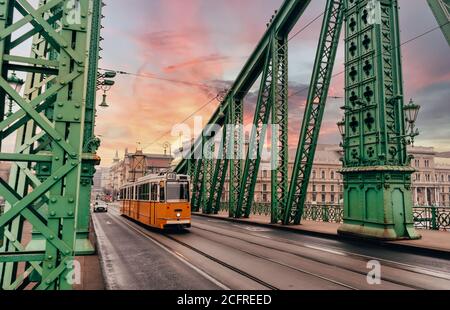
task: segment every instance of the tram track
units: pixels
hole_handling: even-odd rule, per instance
[[[351,290],[359,290],[356,288],[338,281],[333,280],[329,278],[322,276],[316,273],[310,272],[306,270],[291,266],[282,262],[275,260],[259,255],[246,251],[234,248],[234,249],[251,256],[282,266],[310,276],[312,276],[331,283],[338,285]],[[212,260],[216,261],[217,259],[181,241],[171,236],[165,235],[164,236],[198,253],[204,253],[203,255],[210,257]],[[207,237],[206,239],[213,241]]]
[[[188,234],[175,235],[166,233],[157,232],[157,236],[153,236],[154,231],[139,223],[122,217],[114,210],[114,217],[117,221],[154,242],[164,247],[174,255],[187,258],[179,252],[183,247],[189,253],[193,253],[205,259],[237,274],[269,290],[280,290],[281,288],[260,276],[256,276],[241,266],[237,267],[232,263],[223,260],[196,246],[183,239],[183,236],[191,236],[191,241],[197,238],[207,240],[213,244],[218,244],[224,249],[230,248],[234,251],[238,251],[244,254],[294,272],[301,273],[324,282],[332,284],[339,288],[353,290],[359,290],[359,286],[354,283],[347,283],[342,275],[349,271],[349,279],[353,278],[350,273],[366,278],[368,271],[356,266],[343,266],[332,259],[316,257],[311,254],[304,254],[294,251],[283,249],[283,245],[270,244],[270,241],[293,245],[300,248],[319,251],[355,259],[366,263],[370,260],[378,260],[385,266],[393,267],[393,276],[387,276],[383,273],[383,283],[389,283],[406,288],[424,290],[421,285],[411,285],[412,281],[403,281],[398,277],[397,270],[433,277],[443,280],[449,280],[450,276],[439,271],[369,256],[341,250],[323,249],[319,246],[311,245],[301,242],[289,240],[282,238],[274,238],[245,231],[245,235],[254,239],[239,237],[240,232],[233,230],[224,233],[222,228],[214,229],[204,224],[195,223]],[[250,245],[267,249],[280,253],[293,255],[305,260],[306,266],[310,266],[308,261],[325,265],[341,270],[341,279],[336,279],[325,273],[306,267],[293,261],[288,261],[264,252],[246,250],[244,245],[233,245],[232,240],[238,240]],[[210,270],[209,276],[216,273]],[[344,265],[349,263],[343,261]],[[411,274],[406,277],[413,277]],[[164,239],[171,242],[165,242]]]
[[[280,289],[244,271],[210,255],[174,238],[171,237],[165,234],[161,234],[159,235],[169,240],[173,241],[182,246],[212,261],[217,264],[259,284],[267,289],[272,290],[280,290]],[[120,222],[127,226],[134,231],[149,239],[153,242],[158,244],[162,246],[168,250],[174,255],[185,259],[183,255],[182,255],[172,247],[158,240],[152,236],[150,234],[147,230],[147,228],[143,228],[140,224],[130,220],[134,224],[127,223],[130,221],[121,217]],[[208,274],[208,278],[213,278],[212,276]],[[207,274],[206,272],[202,271],[202,273]],[[195,267],[196,271],[199,267]],[[221,282],[220,281],[216,279],[217,282]],[[226,287],[224,284],[222,287]]]
[[[205,258],[214,262],[240,275],[257,283],[270,290],[279,290],[281,289],[265,281],[260,279],[241,269],[231,265],[219,259],[184,242],[166,233],[159,234],[167,239],[177,243],[185,248],[198,254]],[[303,269],[288,265],[280,261],[275,260],[259,255],[254,254],[246,251],[240,251],[246,254],[272,263],[319,279],[328,282],[349,290],[358,290],[358,288],[343,283]],[[138,222],[130,221],[136,225],[131,225],[126,219],[122,219],[125,225],[151,239],[155,242],[162,243],[150,235],[146,227],[142,227]],[[166,244],[162,244],[178,256],[178,252]],[[133,226],[138,226],[138,228]]]
[[[388,266],[400,270],[413,273],[420,275],[424,275],[445,280],[450,280],[450,274],[439,271],[388,260],[383,259],[341,250],[333,250],[331,251],[314,246],[279,238],[266,238],[262,236],[250,233],[247,233],[247,235],[257,238],[289,244],[302,248],[325,252],[331,254],[353,258],[366,263],[373,260],[379,261],[384,266]],[[350,268],[332,263],[328,260],[318,258],[292,251],[290,251],[240,238],[229,234],[223,233],[213,230],[202,228],[195,224],[193,228],[220,236],[230,238],[253,245],[287,254],[290,254],[314,262],[328,265],[365,276],[367,276],[367,271],[362,271],[355,268]],[[392,278],[383,277],[386,281],[409,288],[421,290],[425,288],[402,282]],[[202,236],[202,238],[209,238],[207,236]],[[217,242],[217,240],[209,239],[212,241]]]

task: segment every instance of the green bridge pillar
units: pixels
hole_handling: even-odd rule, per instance
[[[344,136],[344,167],[341,172],[344,177],[344,200],[345,204],[344,223],[339,229],[339,234],[384,240],[415,239],[421,238],[414,229],[412,207],[411,176],[414,171],[410,166],[411,158],[407,153],[407,140],[404,111],[398,12],[398,0],[369,1],[365,0],[346,0],[346,66],[346,89],[345,120],[341,129]]]

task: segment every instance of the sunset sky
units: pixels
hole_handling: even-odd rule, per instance
[[[126,147],[133,152],[139,141],[146,152],[162,153],[164,142],[178,143],[179,138],[169,135],[172,127],[184,120],[233,81],[265,31],[266,25],[274,11],[282,4],[283,0],[105,0],[104,21],[101,68],[119,70],[142,75],[152,75],[163,79],[187,81],[179,83],[130,75],[121,75],[116,78],[116,84],[109,94],[108,100],[111,107],[98,111],[97,132],[103,140],[100,155],[103,159],[102,166],[109,166],[117,149],[122,157]],[[417,141],[417,145],[434,146],[439,151],[450,151],[450,49],[441,32],[437,30],[403,46],[403,58],[406,99],[413,98],[422,108],[418,125],[422,134]],[[308,28],[289,43],[290,93],[303,89],[309,84],[322,18]],[[401,10],[401,41],[406,41],[438,26],[425,0],[400,0]],[[340,140],[335,123],[341,118],[339,107],[343,105],[343,100],[330,99],[328,105],[320,142],[337,144]],[[293,148],[297,143],[307,91],[290,98],[290,144]],[[313,0],[311,4],[292,33],[296,32],[324,11],[326,0]],[[332,81],[331,96],[342,96],[344,84],[342,74]],[[255,93],[250,93],[246,102],[246,122],[252,121]],[[215,101],[195,115],[204,117],[206,122],[219,103]],[[342,41],[336,63],[335,74],[343,69],[344,57]],[[191,117],[186,123],[192,126],[193,122]]]

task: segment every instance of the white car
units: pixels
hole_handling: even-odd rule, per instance
[[[103,212],[108,212],[108,205],[104,202],[96,202],[93,209],[94,213]]]

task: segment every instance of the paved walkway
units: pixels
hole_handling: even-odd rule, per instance
[[[250,219],[230,219],[227,213],[221,213],[217,215],[208,215],[206,217],[217,218],[230,221],[248,223],[254,225],[260,225],[270,227],[277,227],[281,229],[300,232],[314,235],[318,235],[333,238],[341,238],[337,235],[337,231],[340,224],[309,221],[302,221],[302,225],[291,226],[287,226],[270,224],[270,217],[262,215],[252,215]],[[450,233],[446,232],[425,230],[419,230],[419,232],[422,236],[422,239],[410,241],[398,241],[384,242],[383,244],[405,249],[414,250],[433,251],[441,254],[450,255]],[[204,214],[196,213],[198,215],[205,216]]]

